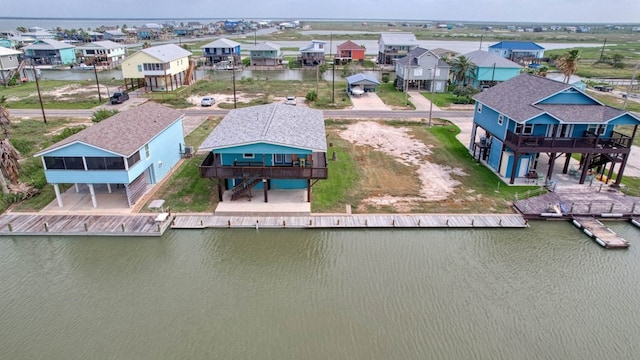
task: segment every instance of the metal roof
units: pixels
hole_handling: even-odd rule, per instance
[[[66,43],[51,39],[39,39],[32,44],[24,47],[24,49],[33,50],[49,50],[53,49],[58,50],[62,49],[75,48],[75,46]]]
[[[84,44],[78,47],[81,48],[100,48],[107,49],[122,48],[126,46],[109,40],[104,40],[102,41],[96,41]]]
[[[412,33],[397,33],[381,33],[380,38],[386,46],[393,45],[401,45],[418,46],[419,44],[414,34]]]
[[[364,81],[376,84],[376,85],[380,85],[380,82],[375,78],[367,74],[359,73],[350,76],[346,78],[347,82],[350,86]]]
[[[315,151],[326,152],[326,138],[323,113],[319,110],[282,104],[263,105],[231,110],[201,145],[199,149],[212,150],[259,143],[265,143]]]
[[[256,45],[251,48],[250,51],[267,51],[280,50],[280,45],[273,43],[269,42],[265,42]]]
[[[489,49],[500,49],[521,50],[544,50],[543,47],[533,42],[519,41],[503,41],[490,46],[489,45]]]
[[[182,58],[187,57],[192,55],[192,53],[177,45],[173,44],[166,44],[164,45],[155,46],[140,50],[148,55],[166,63]]]
[[[466,57],[478,67],[492,67],[495,65],[496,68],[522,68],[522,66],[512,61],[502,57],[494,53],[486,51],[481,50],[477,50],[463,55]]]
[[[204,45],[199,48],[234,48],[241,45],[241,44],[232,40],[224,38],[221,38],[214,41]]]

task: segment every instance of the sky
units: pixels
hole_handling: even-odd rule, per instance
[[[500,22],[585,23],[631,23],[640,24],[640,0],[323,0],[311,1],[289,0],[243,0],[239,1],[201,0],[107,0],[87,2],[75,0],[32,0],[28,2],[8,1],[3,4],[1,17],[31,17],[152,19],[156,18],[177,19],[308,19],[312,18],[427,20],[448,20]]]

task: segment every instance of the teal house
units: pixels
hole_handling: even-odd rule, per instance
[[[497,83],[505,81],[519,75],[522,68],[519,64],[504,58],[494,53],[479,50],[464,54],[476,67],[468,72],[467,78],[471,80],[474,87],[481,88],[491,87]]]
[[[263,189],[264,201],[268,202],[268,190],[307,190],[307,201],[311,202],[311,188],[318,180],[327,178],[326,138],[324,120],[322,111],[283,104],[270,104],[231,110],[200,146],[200,150],[210,151],[200,166],[200,177],[217,180],[218,198],[222,202],[224,191],[231,191],[231,200],[235,200],[243,196],[251,196],[251,189]]]
[[[521,63],[536,63],[539,59],[543,58],[545,48],[533,42],[527,41],[503,41],[489,46],[489,52],[494,53],[504,58]]]
[[[620,184],[630,153],[631,146],[640,121],[639,117],[627,111],[606,105],[572,85],[529,74],[522,74],[473,96],[476,101],[470,144],[469,148],[474,157],[483,162],[511,184],[517,179],[528,179],[535,176],[539,167],[545,166],[538,162],[540,154],[549,154],[549,160],[546,171],[546,179],[552,179],[555,162],[564,156],[563,173],[567,173],[572,155],[579,154],[581,169],[572,169],[578,182],[583,183],[589,173],[600,174],[610,180],[616,171],[615,185]],[[621,125],[632,129],[630,133],[620,131]]]
[[[32,59],[36,65],[68,65],[76,63],[76,50],[75,46],[66,43],[51,39],[39,39],[32,44],[24,47],[23,50],[26,57]]]
[[[64,206],[61,194],[61,184],[73,184],[76,192],[89,190],[94,209],[99,207],[98,198],[100,193],[124,192],[128,206],[132,207],[152,186],[162,180],[178,162],[184,154],[183,113],[153,102],[147,102],[132,109],[117,114],[85,129],[39,152],[33,156],[41,157],[47,182],[53,184],[59,208]]]

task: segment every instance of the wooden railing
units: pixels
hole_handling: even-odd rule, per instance
[[[304,166],[283,165],[279,166],[265,166],[259,163],[237,163],[236,166],[230,165],[222,165],[220,156],[217,154],[209,153],[200,166],[200,177],[205,178],[227,179],[240,178],[248,178],[254,176],[260,176],[265,179],[327,179],[328,173],[325,153],[313,153],[313,162]]]
[[[586,132],[584,137],[576,137],[572,138],[562,137],[551,137],[524,135],[519,135],[512,132],[508,131],[505,141],[505,145],[520,151],[524,150],[551,151],[555,150],[561,152],[566,152],[596,149],[603,150],[609,150],[606,152],[617,152],[611,150],[626,149],[630,149],[632,138],[626,135],[614,131],[610,137],[600,137],[595,134],[590,132]]]

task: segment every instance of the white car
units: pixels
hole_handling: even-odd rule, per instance
[[[285,104],[288,105],[296,106],[296,97],[294,96],[288,96],[287,95]]]
[[[212,97],[203,97],[201,101],[201,106],[204,107],[208,107],[212,106],[215,102],[215,99]]]

